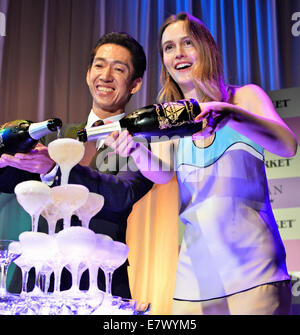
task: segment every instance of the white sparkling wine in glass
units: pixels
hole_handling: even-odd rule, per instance
[[[2,314],[3,308],[6,309],[5,305],[9,303],[9,297],[14,298],[14,294],[9,294],[6,290],[6,284],[7,274],[8,268],[11,262],[15,260],[18,256],[19,257],[22,251],[18,244],[14,241],[10,240],[0,240],[0,314]]]
[[[71,272],[72,278],[72,286],[68,293],[75,296],[76,294],[80,293],[79,286],[80,278],[78,278],[78,275],[80,268],[81,263],[87,264],[89,258],[93,255],[96,244],[96,234],[92,230],[82,227],[78,226],[74,226],[66,229],[62,230],[56,234],[57,245],[60,251],[64,256],[65,260],[68,264]]]
[[[109,268],[114,270],[121,266],[126,260],[128,256],[129,250],[129,248],[127,244],[117,241],[112,241],[112,245],[109,246],[109,249],[107,249],[107,257],[103,260],[102,265],[104,267]]]
[[[50,143],[48,146],[48,151],[51,158],[60,166],[61,172],[61,185],[64,185],[68,183],[69,175],[71,170],[74,166],[80,162],[84,155],[85,148],[83,143],[77,140],[69,138],[58,138]]]
[[[78,216],[82,223],[82,226],[87,228],[89,227],[89,223],[92,217],[94,217],[102,208],[104,204],[104,197],[101,195],[96,193],[90,192],[88,195],[87,201],[79,208],[73,213]]]
[[[113,274],[115,270],[123,264],[126,260],[128,256],[129,250],[129,246],[124,243],[117,241],[111,241],[107,239],[103,239],[101,242],[102,254],[100,266],[103,271],[105,275],[106,285],[106,293],[111,295],[112,279]]]
[[[67,184],[65,185],[55,186],[51,188],[51,197],[53,204],[61,209],[59,210],[63,213],[64,229],[70,227],[71,223],[71,217],[75,211],[85,203],[88,197],[89,192],[88,188],[82,185],[74,184]]]
[[[104,261],[106,257],[105,250],[105,246],[103,246],[103,241],[110,241],[107,243],[113,243],[113,239],[109,236],[104,234],[97,233],[99,234],[96,234],[96,247],[92,255],[91,256],[88,260],[89,276],[90,280],[90,284],[89,289],[88,291],[90,295],[94,295],[100,292],[103,292],[98,289],[98,270],[100,266],[100,264]]]
[[[48,234],[52,235],[55,234],[56,225],[58,220],[63,218],[64,216],[63,212],[62,212],[60,207],[53,203],[52,198],[50,203],[45,207],[41,213],[41,214],[46,220],[48,224]]]
[[[24,255],[19,256],[14,262],[20,269],[22,274],[22,286],[20,294],[20,296],[22,296],[26,295],[27,291],[27,286],[28,276],[29,272],[33,265],[32,261],[24,256]]]
[[[50,187],[42,182],[33,180],[28,180],[30,181],[25,181],[17,184],[14,190],[17,200],[22,207],[30,214],[32,223],[32,231],[37,231],[38,227],[38,220],[41,212],[47,205],[51,201],[50,194]]]
[[[34,290],[31,292],[34,294],[38,294],[38,295],[42,293],[39,286],[39,276],[40,272],[44,266],[48,266],[51,259],[55,254],[55,249],[52,236],[45,233],[39,232],[30,232],[26,231],[19,235],[19,240],[21,245],[22,251],[22,255],[26,258],[31,260],[32,264],[35,268],[36,276],[36,281]]]

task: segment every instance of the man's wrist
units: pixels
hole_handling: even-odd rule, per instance
[[[50,186],[52,185],[55,179],[59,166],[60,165],[55,164],[49,172],[44,174],[40,174],[41,181],[44,183],[48,184]]]

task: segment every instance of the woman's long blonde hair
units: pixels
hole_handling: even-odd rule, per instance
[[[162,88],[159,93],[158,98],[159,102],[168,101],[176,101],[184,98],[182,91],[178,85],[169,74],[164,64],[163,59],[162,36],[167,26],[178,21],[184,21],[188,32],[192,38],[199,53],[200,61],[195,68],[194,75],[194,84],[199,96],[203,102],[208,101],[228,101],[229,97],[224,82],[223,67],[219,50],[211,34],[204,24],[200,20],[185,12],[178,13],[180,14],[170,16],[162,25],[159,32],[159,48],[162,64],[162,68],[160,78]]]

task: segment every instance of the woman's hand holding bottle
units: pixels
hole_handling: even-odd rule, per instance
[[[128,131],[129,130],[124,130],[121,132],[116,131],[112,132],[109,136],[107,136],[104,143],[108,146],[118,154],[123,157],[127,157],[133,153],[133,152],[139,148],[140,144],[137,142],[135,142],[132,136]]]

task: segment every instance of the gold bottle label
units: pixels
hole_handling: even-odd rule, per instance
[[[174,102],[168,102],[160,104],[155,104],[156,112],[158,116],[159,128],[164,129],[176,126],[180,126],[184,124],[193,122],[195,115],[194,111],[194,107],[193,103],[189,100],[181,100]],[[194,104],[197,103],[195,100]]]

